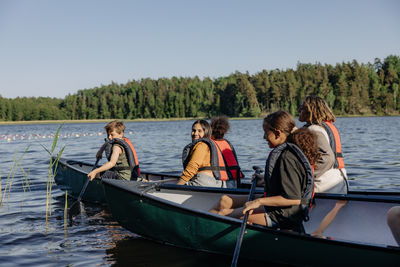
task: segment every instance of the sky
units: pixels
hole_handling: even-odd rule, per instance
[[[373,63],[375,58],[383,59],[389,55],[400,55],[400,0],[337,0],[333,1],[309,0],[283,0],[279,1],[259,0],[158,0],[129,0],[0,0],[0,95],[5,98],[28,97],[53,97],[62,98],[79,90],[97,87],[115,82],[120,84],[145,78],[198,77],[218,78],[238,71],[253,74],[266,70],[295,68],[298,63],[309,63],[334,64],[356,60],[360,63]]]

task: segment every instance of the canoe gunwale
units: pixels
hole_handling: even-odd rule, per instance
[[[326,199],[332,199],[354,201],[371,201],[378,202],[393,203],[400,204],[400,193],[394,192],[382,192],[383,194],[378,193],[370,195],[368,191],[364,192],[359,191],[354,195],[352,191],[348,195],[340,194],[318,193],[315,194],[315,198]],[[185,186],[173,184],[164,184],[159,186],[160,188],[167,189],[175,189],[183,191],[213,192],[221,192],[223,189],[223,193],[228,194],[248,194],[250,190],[239,188],[240,189],[230,188],[223,188],[221,191],[221,188],[204,187],[190,186]],[[262,194],[265,192],[260,189],[256,189],[255,194]]]
[[[348,241],[337,239],[331,239],[314,237],[309,234],[299,233],[291,231],[270,228],[259,225],[247,225],[247,228],[252,230],[264,232],[279,236],[287,236],[292,238],[320,243],[336,244],[337,245],[348,247],[374,251],[383,251],[387,253],[394,253],[396,254],[400,252],[400,247],[393,246],[358,242],[356,241]],[[237,219],[221,215],[214,214],[203,210],[187,207],[169,200],[163,199],[159,197],[149,194],[150,191],[144,192],[135,187],[128,188],[120,186],[109,179],[104,179],[103,182],[105,187],[110,186],[129,193],[134,194],[141,198],[143,198],[169,206],[179,210],[183,210],[193,215],[205,218],[211,218],[216,221],[228,223],[235,225],[239,228],[241,224],[242,220]],[[172,185],[160,185],[160,188],[151,188],[155,190],[170,189],[184,191],[192,191],[190,186],[182,186],[178,188],[169,187]],[[217,190],[208,190],[211,188],[206,188],[196,187],[194,191],[202,191],[207,192],[218,191],[218,189],[224,193],[226,189],[222,190],[220,188],[216,188]],[[335,199],[330,194],[324,197]],[[361,201],[366,201],[366,199],[362,197]],[[239,194],[236,190],[231,192]],[[165,242],[162,239],[157,241]],[[342,198],[346,200],[346,197]]]
[[[350,191],[347,195],[343,194],[315,193],[315,198],[328,199],[348,200],[359,201],[370,201],[372,200],[377,202],[400,203],[400,192],[372,191]],[[186,186],[171,184],[164,184],[159,186],[162,188],[171,189],[177,189],[190,191],[194,191],[213,192],[221,190],[221,188],[203,187],[190,186]],[[78,168],[70,164],[77,164],[81,165],[93,166],[93,164],[82,161],[68,160],[64,158],[60,158],[60,163],[67,167],[84,174],[88,173],[79,168]],[[171,174],[154,172],[150,172],[142,171],[140,176],[147,176],[143,178],[150,176],[158,176],[163,180],[166,178],[180,178],[180,176]],[[250,192],[248,188],[224,188],[228,194],[241,194]],[[263,189],[257,188],[255,194],[263,194]],[[101,180],[100,178],[96,178],[94,179]]]
[[[91,167],[94,165],[93,164],[86,162],[83,161],[69,160],[62,158],[61,158],[59,162],[59,164],[61,164],[67,167],[76,171],[84,174],[88,174],[89,173],[85,171],[80,168],[75,167],[74,165],[78,165],[81,166],[86,165]],[[148,176],[155,176],[160,177],[160,180],[164,180],[166,178],[175,178],[177,179],[181,177],[178,175],[164,173],[158,172],[151,172],[141,171],[141,176],[144,178],[148,178]],[[94,178],[100,180],[102,180],[99,178]]]

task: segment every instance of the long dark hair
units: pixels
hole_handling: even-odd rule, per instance
[[[286,111],[280,110],[270,114],[264,118],[264,125],[268,125],[269,129],[273,131],[279,130],[285,134],[288,137],[296,126],[295,121],[292,115]]]
[[[200,119],[198,120],[197,120],[192,124],[192,128],[195,126],[193,125],[200,124],[203,129],[204,133],[204,138],[211,138],[211,133],[212,133],[210,125],[206,120]]]
[[[317,138],[316,134],[305,128],[296,129],[296,125],[293,116],[289,113],[280,109],[279,111],[270,114],[264,118],[264,126],[267,126],[273,131],[279,130],[284,133],[287,137],[286,142],[294,143],[300,148],[309,161],[311,165],[315,165],[321,154],[320,154],[316,140]]]

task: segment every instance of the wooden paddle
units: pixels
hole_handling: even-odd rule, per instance
[[[84,193],[90,181],[90,178],[88,177],[78,197],[78,198],[71,206],[68,213],[69,215],[69,219],[72,220],[72,217],[76,215],[81,213],[81,200]],[[92,169],[90,170],[94,170],[96,167],[100,159],[98,157]]]
[[[247,223],[249,212],[248,210],[244,215],[243,219],[238,237],[236,244],[234,253],[231,265],[231,267],[236,267],[240,252],[240,250],[244,235]],[[251,189],[249,194],[248,201],[252,201],[253,200],[253,196],[256,188],[257,181],[257,177],[255,177],[252,183]],[[261,174],[263,171],[260,167],[254,166],[253,167],[256,175]]]

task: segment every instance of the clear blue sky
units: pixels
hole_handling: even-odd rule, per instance
[[[153,78],[178,76],[221,77],[237,71],[253,74],[263,70],[296,68],[297,62],[331,64],[356,60],[361,63],[372,62],[377,57],[382,59],[391,54],[400,55],[400,1],[392,0],[299,1],[205,0],[116,1],[90,0],[0,0],[0,95],[7,98],[14,98],[18,96],[46,96],[62,98],[79,90],[108,84],[112,82],[122,83],[148,77]]]

